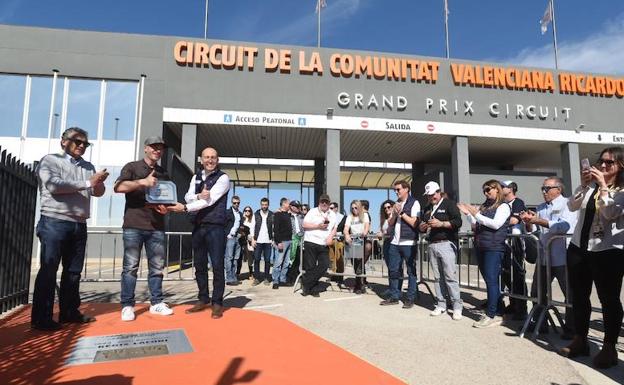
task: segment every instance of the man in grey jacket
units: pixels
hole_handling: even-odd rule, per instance
[[[49,331],[61,329],[61,323],[82,323],[93,322],[96,318],[80,313],[79,283],[84,261],[87,232],[86,222],[90,215],[90,196],[101,197],[105,191],[104,182],[109,175],[106,169],[97,172],[92,164],[82,158],[89,144],[87,131],[77,127],[72,127],[63,132],[61,140],[62,153],[50,154],[43,157],[38,165],[37,172],[39,180],[41,215],[36,231],[41,243],[40,268],[35,281],[31,319],[31,325],[33,329]],[[59,293],[59,324],[52,319],[57,269],[61,262],[63,267]]]

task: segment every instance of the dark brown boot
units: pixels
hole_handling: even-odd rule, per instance
[[[212,307],[212,313],[211,317],[214,319],[218,319],[222,317],[223,315],[223,307],[222,305],[214,304]]]
[[[185,310],[185,313],[189,314],[193,313],[200,312],[207,309],[211,307],[210,303],[207,304],[203,302],[199,301],[194,305],[194,306]]]
[[[615,344],[611,344],[605,343],[602,348],[600,352],[594,357],[593,361],[593,365],[598,368],[605,369],[609,368],[618,364],[618,355],[615,346]]]
[[[567,346],[559,350],[560,354],[565,357],[572,358],[579,356],[589,356],[589,346],[586,337],[582,337],[577,335],[575,335],[572,342]]]

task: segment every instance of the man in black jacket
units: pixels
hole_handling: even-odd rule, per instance
[[[273,223],[273,239],[276,249],[276,257],[274,262],[272,274],[273,282],[272,289],[278,289],[280,284],[285,284],[287,280],[287,275],[290,262],[290,250],[293,232],[292,230],[291,215],[289,211],[290,203],[288,198],[281,198],[279,210],[275,212]]]
[[[269,210],[269,199],[265,197],[261,199],[261,209],[257,210],[254,215],[255,221],[254,239],[252,243],[255,249],[254,256],[254,280],[252,284],[254,286],[260,284],[264,278],[265,285],[270,285],[270,259],[272,251],[273,229],[273,212]],[[260,262],[263,257],[264,261],[264,277],[260,271]]]
[[[241,249],[239,242],[239,228],[242,221],[242,214],[239,209],[240,205],[240,198],[236,195],[231,198],[231,207],[226,212],[226,223],[225,228],[226,236],[225,259],[225,277],[227,285],[239,285],[236,272]]]
[[[454,201],[442,196],[439,184],[433,180],[425,184],[425,191],[423,195],[427,196],[428,204],[424,209],[423,220],[419,227],[420,232],[427,233],[428,253],[434,274],[437,303],[435,308],[429,315],[434,316],[439,316],[447,311],[447,298],[451,301],[453,308],[453,320],[461,320],[463,304],[461,300],[456,261],[456,252],[457,234],[462,222],[461,215]]]

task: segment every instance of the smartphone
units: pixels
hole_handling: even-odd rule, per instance
[[[324,224],[329,224],[329,220],[327,219],[325,219]]]
[[[581,166],[582,170],[587,170],[591,167],[589,159],[585,158],[584,157],[581,161]]]

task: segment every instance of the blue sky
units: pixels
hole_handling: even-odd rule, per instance
[[[328,0],[322,14],[322,46],[334,48],[377,51],[441,57],[445,55],[444,43],[443,0]],[[30,0],[1,0],[0,5],[0,23],[35,26],[118,32],[196,37],[204,37],[204,0],[110,0],[106,1],[64,0],[49,2]],[[539,22],[548,0],[505,1],[501,0],[449,0],[449,19],[451,58],[492,61],[553,68],[552,34],[540,35]],[[556,0],[560,69],[624,74],[624,0]],[[209,38],[267,43],[312,46],[316,45],[316,29],[315,0],[209,0],[209,21],[208,34]]]

